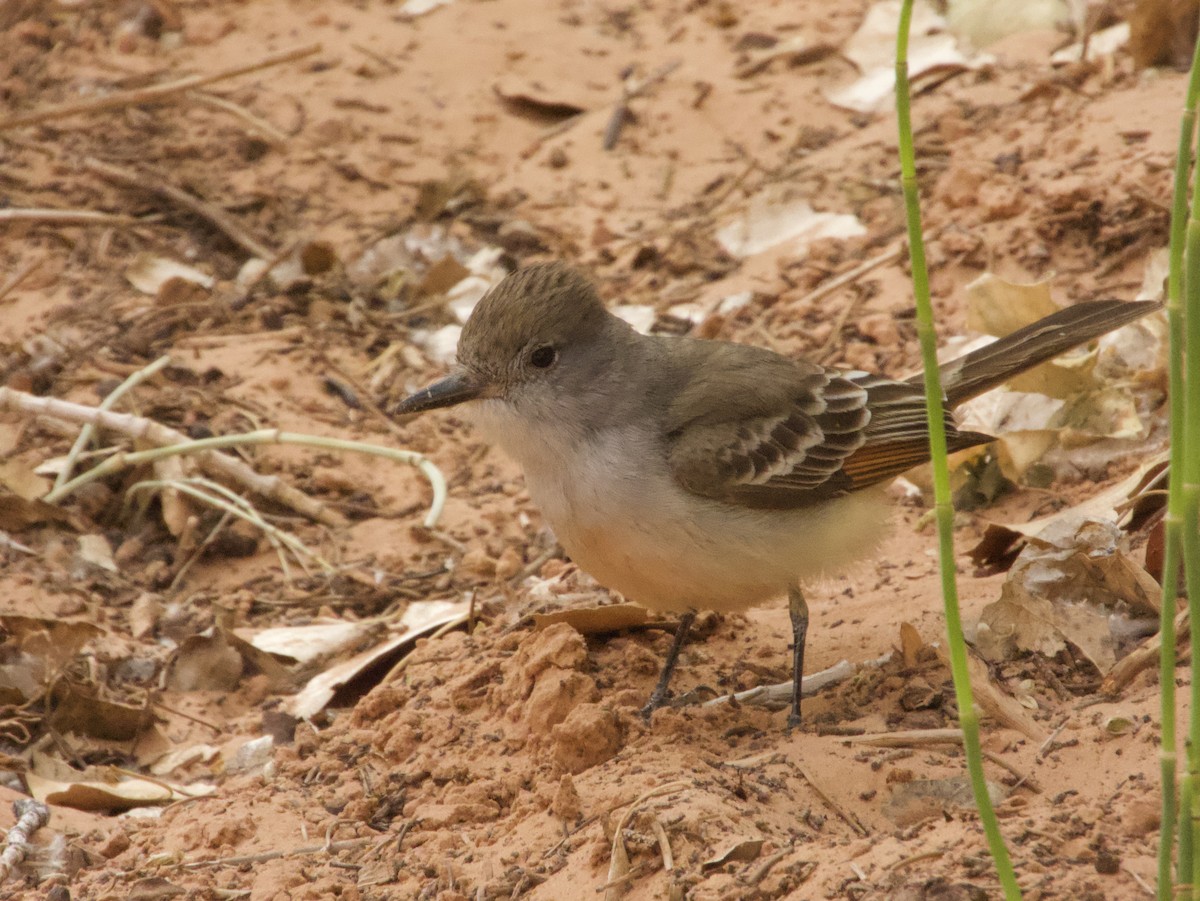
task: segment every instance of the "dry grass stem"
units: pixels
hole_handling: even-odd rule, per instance
[[[11,129],[69,117],[76,115],[91,114],[111,109],[175,99],[179,95],[195,88],[307,57],[320,51],[322,46],[318,43],[269,55],[255,62],[223,70],[212,74],[191,76],[171,82],[118,92],[99,97],[53,105],[42,109],[0,120],[0,132]]]
[[[145,172],[115,165],[89,156],[83,162],[84,168],[108,180],[132,189],[148,191],[180,206],[203,219],[223,234],[232,242],[255,257],[269,259],[275,255],[275,251],[259,241],[243,229],[235,219],[219,207]]]

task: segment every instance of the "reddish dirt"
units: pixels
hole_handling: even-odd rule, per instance
[[[276,504],[263,509],[337,566],[335,575],[287,575],[254,529],[230,528],[173,584],[189,552],[165,526],[159,502],[132,512],[121,503],[132,478],[114,477],[69,502],[70,522],[2,524],[31,553],[2,549],[0,614],[96,623],[106,634],[55,664],[53,678],[153,712],[154,725],[122,739],[89,735],[49,714],[55,704],[0,708],[11,800],[34,754],[142,772],[160,751],[207,743],[222,753],[162,777],[215,785],[215,793],[136,816],[54,807],[33,864],[0,888],[2,898],[316,898],[563,899],[604,897],[614,831],[620,827],[632,869],[622,884],[626,899],[945,899],[999,897],[976,815],[944,798],[919,798],[911,786],[964,771],[956,744],[881,749],[852,742],[856,733],[954,726],[949,674],[927,647],[907,668],[898,657],[812,699],[802,731],[786,734],[783,713],[736,705],[663,709],[646,725],[638,716],[670,638],[663,628],[584,636],[567,624],[534,632],[527,614],[606,601],[608,593],[561,558],[511,463],[483,445],[453,413],[393,425],[378,409],[445,370],[419,350],[420,334],[454,321],[437,295],[420,295],[421,260],[406,285],[366,283],[353,264],[386,236],[443,230],[464,252],[499,246],[503,264],[568,259],[592,274],[608,302],[653,306],[661,329],[686,329],[667,309],[754,291],[744,308],[705,316],[698,333],[900,375],[918,365],[906,261],[899,256],[823,298],[812,289],[893,247],[904,232],[892,114],[851,115],[821,94],[856,74],[836,51],[736,75],[763,43],[799,37],[839,48],[862,20],[863,2],[597,4],[459,0],[415,18],[386,3],[184,0],[116,6],[32,1],[0,10],[0,94],[6,115],[254,62],[276,52],[319,42],[312,56],[207,86],[224,107],[193,94],[1,131],[0,205],[94,210],[143,218],[135,224],[0,223],[0,280],[30,270],[0,301],[0,357],[7,386],[93,405],[124,376],[166,353],[174,362],[118,406],[197,436],[271,427],[386,444],[428,453],[449,479],[450,499],[436,536],[420,529],[430,491],[416,470],[361,455],[277,445],[249,449],[248,461],[340,510],[350,524],[326,529]],[[1047,31],[1003,40],[991,66],[928,85],[914,107],[934,301],[944,337],[964,332],[963,287],[986,270],[1020,281],[1052,276],[1060,301],[1136,294],[1149,253],[1165,244],[1182,75],[1135,69],[1128,55],[1052,68],[1048,58],[1067,38]],[[1001,691],[1025,696],[1046,743],[984,720],[990,779],[1005,789],[999,816],[1028,899],[1139,899],[1154,879],[1158,799],[1158,685],[1147,671],[1115,698],[1096,695],[1096,672],[1066,656],[1020,660],[992,672]],[[412,601],[475,598],[477,628],[419,642],[403,669],[352,704],[291,728],[281,712],[296,689],[248,666],[227,690],[182,691],[165,676],[176,647],[219,621],[241,628],[394,618]],[[933,643],[944,631],[928,504],[896,495],[895,531],[878,559],[811,590],[810,669],[872,661],[899,646],[902,622]],[[676,689],[725,693],[787,678],[787,614],[781,605],[705,620],[676,677]],[[773,185],[863,221],[865,236],[734,260],[714,241],[714,230]],[[312,272],[285,288],[234,283],[249,252],[180,204],[97,175],[93,157],[204,197],[274,254],[306,248]],[[1047,490],[1020,490],[984,512],[959,515],[960,549],[973,544],[987,520],[1024,520],[1093,494],[1150,452],[1146,442],[1113,443]],[[0,420],[3,456],[30,468],[67,452],[75,430],[7,411]],[[140,252],[184,261],[215,277],[213,289],[144,296],[124,276]],[[967,621],[998,596],[1004,576],[974,574],[963,556],[960,586]],[[637,96],[613,150],[601,146],[626,73],[659,79]],[[102,534],[116,551],[117,572],[92,566],[77,553],[78,533]],[[236,748],[267,733],[280,737],[269,764],[236,772]],[[195,506],[184,534],[201,541],[220,517]],[[1117,714],[1133,725],[1117,735],[1103,726]],[[503,99],[524,90],[551,105]],[[283,133],[269,138],[240,109]]]

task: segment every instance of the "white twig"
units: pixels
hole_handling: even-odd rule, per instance
[[[15,868],[24,860],[28,853],[28,844],[30,837],[34,832],[48,823],[50,814],[48,805],[32,799],[20,799],[13,802],[12,807],[16,822],[8,832],[0,858],[0,883],[4,882]]]

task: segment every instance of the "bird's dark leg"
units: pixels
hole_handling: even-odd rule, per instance
[[[809,619],[809,611],[799,585],[792,584],[789,588],[789,611],[793,634],[793,692],[791,708],[787,722],[787,729],[793,729],[801,724],[801,701],[805,646]]]
[[[692,610],[681,615],[675,633],[674,638],[661,672],[659,680],[648,701],[641,711],[643,718],[648,720],[653,712],[663,705],[668,691],[670,681],[677,663],[678,657],[686,639],[696,615]]]

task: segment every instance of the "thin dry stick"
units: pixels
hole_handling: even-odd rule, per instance
[[[823,802],[861,837],[866,837],[870,831],[854,816],[840,805],[828,794],[824,790],[800,764],[792,764],[795,768]]]
[[[265,139],[277,147],[283,147],[290,141],[289,136],[269,122],[240,105],[221,96],[202,91],[189,91],[188,96],[198,102],[214,107],[230,114],[239,119]]]
[[[89,114],[105,110],[172,99],[177,95],[201,86],[286,63],[312,55],[322,50],[318,43],[270,55],[256,62],[205,75],[195,75],[171,82],[115,93],[100,97],[54,105],[30,113],[14,116],[0,121],[0,131],[82,114]]]
[[[793,690],[793,682],[787,682],[759,686],[729,695],[723,695],[704,702],[701,706],[714,706],[732,703],[763,707],[775,710],[783,709],[790,704]],[[825,670],[804,676],[801,685],[802,697],[809,697],[828,687],[839,683],[851,677],[862,667],[878,667],[890,660],[892,656],[890,652],[879,658],[857,665],[844,660]]]
[[[162,447],[194,443],[185,434],[143,417],[107,411],[54,398],[40,397],[0,386],[0,409],[15,410],[38,416],[45,416],[77,423],[88,423]],[[212,474],[226,478],[261,496],[291,508],[311,519],[333,527],[345,526],[346,520],[339,513],[283,482],[277,476],[263,476],[235,457],[215,451],[196,453],[197,462]],[[53,504],[59,498],[54,491],[46,499]]]
[[[134,217],[122,214],[114,214],[96,211],[79,209],[29,208],[8,208],[0,211],[0,225],[14,223],[37,223],[61,225],[119,225],[123,226],[135,224],[138,220]]]
[[[200,217],[224,234],[228,239],[255,257],[270,259],[276,252],[260,242],[244,230],[236,220],[222,209],[164,181],[151,177],[146,173],[115,165],[89,156],[82,161],[84,168],[109,180],[133,189],[149,191],[182,207]]]
[[[41,261],[36,259],[30,261],[15,271],[0,287],[0,301],[2,301],[26,279],[31,274],[40,266]]]
[[[31,834],[48,823],[50,814],[48,805],[32,799],[20,799],[13,802],[12,807],[16,822],[8,832],[0,858],[0,883],[4,882],[15,868],[24,860],[28,852],[28,844]]]
[[[916,747],[934,744],[961,743],[962,733],[959,727],[917,730],[904,730],[892,732],[872,733],[856,736],[846,736],[839,740],[857,744],[864,744],[875,747]]]

